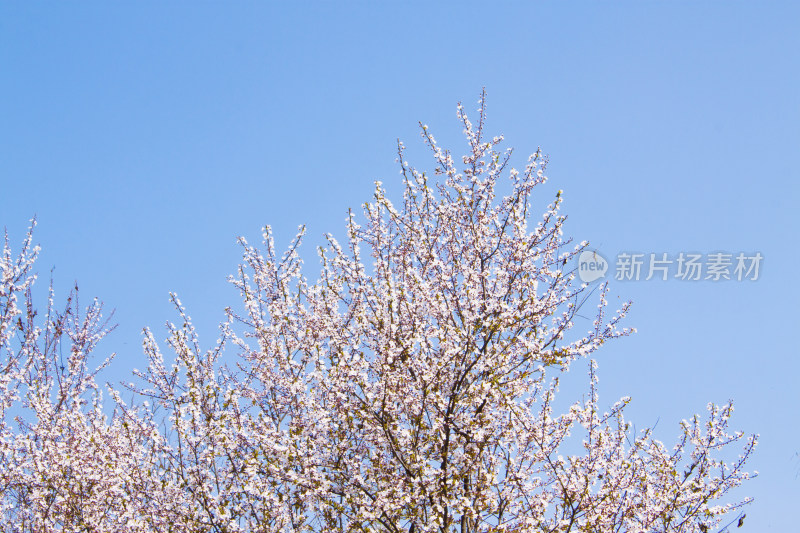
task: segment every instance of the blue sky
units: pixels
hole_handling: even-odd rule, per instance
[[[762,435],[752,466],[761,475],[738,493],[758,498],[747,510],[749,531],[795,529],[792,510],[800,495],[797,331],[798,222],[800,133],[800,8],[790,3],[693,2],[591,3],[375,3],[119,3],[26,4],[0,3],[0,221],[18,244],[32,215],[38,215],[37,241],[44,249],[38,269],[45,276],[52,266],[57,290],[64,294],[77,279],[85,296],[97,296],[116,311],[117,330],[103,346],[119,355],[107,379],[124,379],[132,367],[145,367],[140,347],[140,328],[150,326],[163,338],[163,322],[173,318],[167,292],[176,291],[210,343],[224,308],[238,298],[225,280],[239,262],[238,234],[257,242],[261,226],[271,223],[282,248],[303,222],[309,226],[305,252],[309,277],[317,274],[313,251],[325,231],[341,235],[347,210],[370,199],[374,179],[397,191],[396,138],[403,139],[417,167],[431,168],[418,134],[418,120],[428,125],[441,143],[458,153],[465,148],[454,112],[458,100],[473,110],[482,86],[488,92],[488,129],[515,148],[517,167],[539,146],[550,156],[549,181],[539,197],[543,205],[563,188],[570,235],[588,240],[611,261],[617,253],[760,252],[764,258],[759,280],[752,282],[611,281],[611,302],[635,301],[627,323],[640,331],[599,351],[600,397],[610,405],[623,394],[634,397],[629,413],[639,428],[657,424],[657,433],[669,444],[678,432],[678,421],[704,409],[707,402],[736,401],[733,427]]]

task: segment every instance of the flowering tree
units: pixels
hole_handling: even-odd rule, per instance
[[[588,394],[561,413],[554,407],[559,374],[609,340],[631,332],[617,327],[628,306],[606,319],[606,287],[601,288],[594,326],[583,337],[573,332],[573,319],[587,294],[566,266],[587,244],[572,247],[562,235],[561,192],[538,221],[531,216],[531,194],[545,179],[542,153],[531,155],[523,172],[507,168],[512,151],[498,152],[502,137],[485,138],[483,95],[476,126],[457,108],[470,149],[460,162],[439,147],[425,125],[420,131],[436,162],[432,176],[407,163],[401,143],[398,152],[405,188],[402,203],[392,203],[379,182],[360,222],[351,212],[345,245],[330,237],[319,253],[322,271],[314,284],[303,276],[298,251],[303,231],[281,256],[267,227],[262,251],[241,240],[245,261],[232,281],[244,301],[240,311],[229,310],[216,346],[204,351],[186,311],[173,295],[180,321],[169,326],[167,358],[150,330],[145,332],[146,371],[137,372],[139,405],[127,405],[114,387],[108,387],[115,409],[108,415],[86,358],[107,330],[96,302],[80,315],[76,291],[63,312],[55,312],[52,299],[42,326],[37,326],[30,291],[35,254],[30,233],[17,259],[5,243],[0,290],[0,332],[5,368],[0,382],[2,526],[7,531],[374,531],[401,532],[710,531],[748,500],[723,503],[725,494],[750,476],[743,469],[757,438],[727,431],[732,405],[709,406],[707,416],[682,422],[679,442],[670,450],[646,431],[634,435],[623,416],[627,397],[603,412],[598,399],[595,361],[589,360]],[[738,440],[744,444],[739,459],[726,463],[726,450]],[[511,194],[497,199],[496,184],[506,175]]]

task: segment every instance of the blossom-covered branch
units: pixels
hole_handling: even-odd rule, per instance
[[[683,422],[677,446],[669,450],[648,431],[635,434],[623,416],[627,397],[603,413],[599,403],[594,352],[609,340],[632,333],[620,326],[629,304],[607,317],[607,285],[600,288],[595,318],[589,331],[577,332],[574,318],[591,295],[567,265],[587,246],[565,239],[560,190],[539,218],[534,216],[534,195],[545,181],[545,157],[537,150],[520,171],[510,167],[511,150],[501,150],[502,137],[486,137],[485,95],[481,96],[476,125],[457,107],[469,150],[458,162],[438,144],[428,127],[420,123],[422,139],[434,156],[432,173],[414,167],[399,142],[398,157],[404,188],[402,199],[393,202],[379,181],[361,217],[350,211],[344,243],[329,235],[319,254],[321,270],[315,282],[305,278],[299,253],[304,227],[282,256],[267,226],[262,248],[242,240],[243,263],[231,280],[243,303],[229,308],[217,343],[204,350],[185,307],[172,295],[179,322],[168,324],[167,356],[152,331],[145,330],[146,371],[137,372],[139,405],[127,405],[113,387],[114,413],[107,416],[86,357],[107,330],[94,303],[79,317],[76,292],[63,313],[53,311],[52,298],[43,326],[38,326],[30,294],[36,251],[29,235],[16,259],[6,243],[0,297],[0,337],[6,370],[2,382],[3,525],[10,531],[56,530],[113,531],[373,531],[402,532],[709,531],[747,501],[727,501],[727,493],[751,476],[743,469],[757,441],[727,428],[733,406],[708,406],[708,416]],[[589,360],[588,394],[561,413],[555,408],[560,375],[578,360]],[[30,410],[15,427],[7,421],[15,406]],[[726,463],[732,446],[743,446],[739,459]],[[63,349],[70,355],[61,367]]]

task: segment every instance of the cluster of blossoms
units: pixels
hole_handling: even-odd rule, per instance
[[[477,126],[459,108],[470,152],[457,164],[422,125],[422,136],[436,159],[434,175],[418,171],[406,161],[402,144],[398,150],[405,188],[401,204],[393,204],[379,182],[360,224],[351,213],[345,245],[330,236],[319,252],[322,270],[315,284],[303,277],[298,251],[302,230],[285,254],[277,253],[268,227],[261,250],[241,240],[245,260],[232,281],[244,301],[238,312],[229,308],[220,339],[210,350],[202,348],[187,312],[173,295],[180,321],[169,325],[167,357],[152,333],[145,331],[146,370],[138,372],[137,405],[125,404],[119,390],[107,386],[114,408],[105,407],[95,376],[108,362],[91,370],[88,356],[109,329],[96,302],[82,311],[75,291],[61,312],[50,302],[45,317],[38,318],[32,303],[33,266],[37,253],[29,235],[17,257],[4,245],[0,286],[0,531],[108,531],[265,532],[269,531],[504,532],[708,531],[748,500],[722,504],[725,494],[750,476],[743,469],[757,439],[727,431],[732,406],[710,406],[707,417],[684,422],[678,444],[670,450],[646,431],[635,435],[623,417],[625,398],[603,413],[598,398],[595,362],[590,360],[588,394],[561,414],[555,410],[559,374],[611,339],[631,332],[617,327],[628,306],[607,319],[604,288],[592,328],[582,337],[574,334],[573,321],[587,294],[565,267],[587,244],[572,246],[562,237],[561,193],[532,226],[531,194],[545,179],[542,153],[532,154],[522,172],[506,167],[512,152],[496,150],[502,138],[484,138],[484,97]],[[497,199],[496,184],[509,176],[510,194]],[[731,443],[744,447],[738,460],[725,462]]]

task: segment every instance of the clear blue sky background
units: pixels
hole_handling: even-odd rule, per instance
[[[55,267],[56,288],[63,295],[77,278],[85,296],[98,296],[116,311],[117,330],[103,346],[119,355],[107,379],[124,379],[132,367],[144,367],[139,331],[147,324],[164,337],[163,322],[174,317],[167,300],[169,290],[178,292],[209,342],[215,338],[214,325],[238,296],[225,280],[239,262],[238,234],[257,242],[261,225],[272,224],[282,248],[301,223],[308,224],[307,275],[316,277],[313,248],[326,230],[341,235],[347,208],[369,201],[376,178],[397,191],[396,138],[406,141],[419,168],[431,168],[418,136],[417,121],[424,121],[444,144],[459,153],[464,147],[454,109],[459,100],[472,110],[482,86],[488,88],[488,131],[502,134],[517,151],[517,167],[539,146],[550,156],[549,183],[540,197],[543,206],[557,188],[565,190],[570,235],[588,240],[609,257],[621,250],[647,252],[761,252],[765,259],[758,282],[612,282],[612,306],[619,298],[635,300],[628,323],[640,331],[599,351],[601,399],[610,404],[623,394],[634,396],[629,414],[640,428],[653,425],[669,445],[678,434],[678,421],[704,409],[707,401],[736,400],[734,427],[762,435],[752,466],[761,476],[737,494],[758,498],[747,510],[747,531],[795,531],[799,492],[798,357],[798,157],[800,153],[800,12],[796,4],[723,2],[538,4],[512,3],[302,3],[269,6],[255,3],[36,3],[0,3],[0,220],[18,246],[31,215],[40,218],[35,240],[44,247],[39,272]]]

